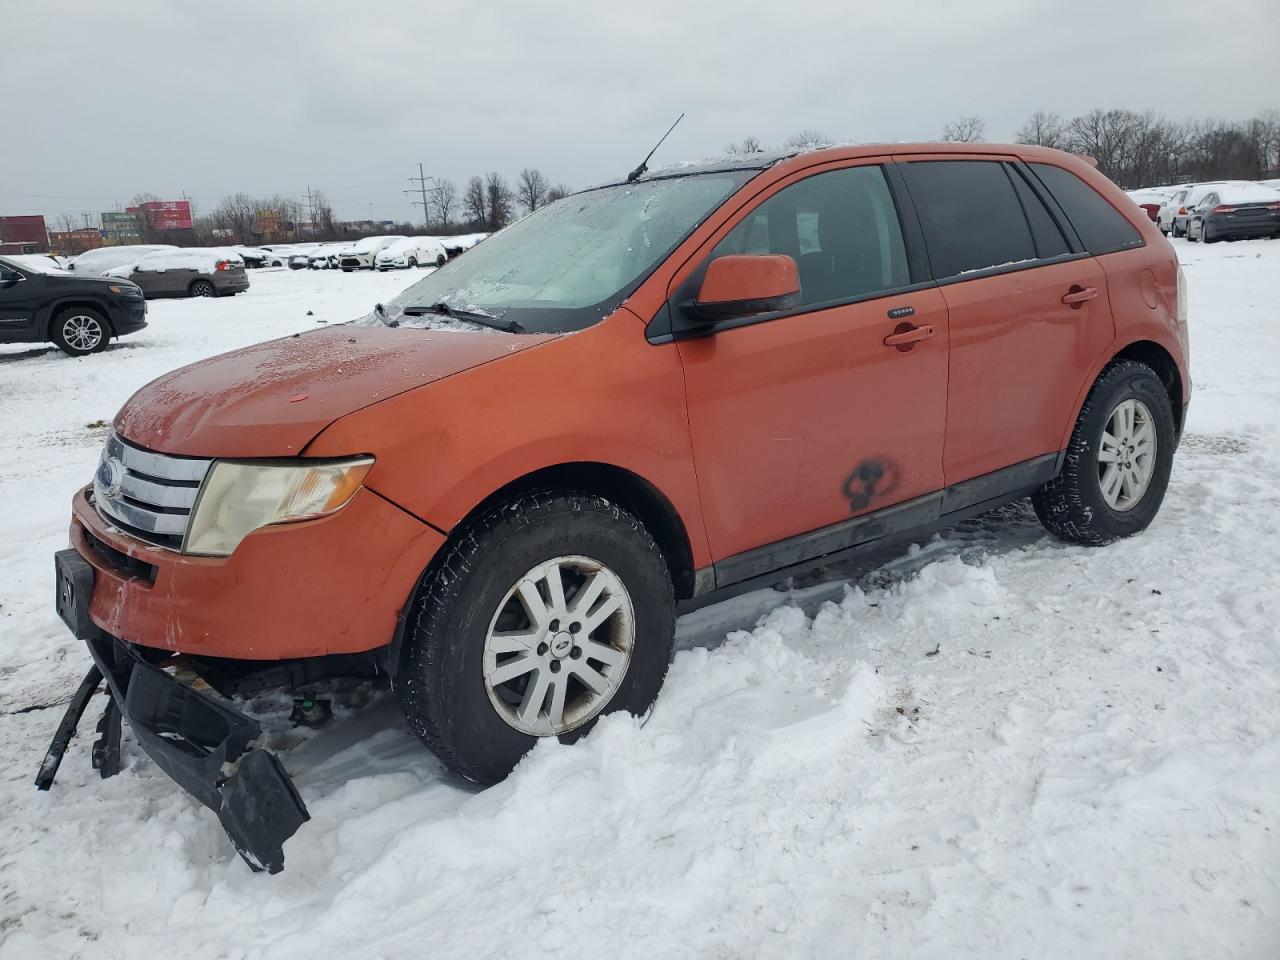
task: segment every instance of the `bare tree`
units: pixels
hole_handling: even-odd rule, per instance
[[[760,140],[754,136],[748,136],[738,143],[731,143],[725,146],[725,151],[727,155],[734,156],[747,155],[764,152],[764,148]]]
[[[435,220],[441,228],[447,228],[452,218],[453,211],[457,201],[457,188],[453,181],[448,179],[435,179],[435,184],[429,195],[429,199]]]
[[[1015,134],[1016,142],[1060,149],[1066,144],[1066,124],[1058,114],[1037,110]]]
[[[245,193],[240,192],[223,198],[213,214],[216,226],[230,231],[234,238],[243,243],[251,243],[254,239],[256,219],[260,204]]]
[[[511,220],[513,194],[511,188],[502,176],[496,172],[490,172],[486,177],[484,188],[488,217],[488,230],[497,232]]]
[[[484,180],[479,176],[472,176],[468,181],[463,197],[463,206],[464,214],[473,225],[484,226],[488,220],[488,213],[487,198]]]
[[[538,169],[524,168],[521,172],[517,183],[516,192],[518,201],[528,212],[532,212],[545,203],[549,185],[545,177]]]
[[[546,203],[551,203],[569,197],[573,191],[567,184],[560,182],[548,189],[546,199]]]
[[[311,212],[313,228],[321,238],[332,239],[336,237],[333,212],[326,196],[323,191],[317,190],[311,193]]]
[[[834,140],[822,132],[811,128],[806,128],[793,134],[784,141],[784,147],[801,150],[811,150],[831,146]]]
[[[969,116],[947,123],[944,127],[941,138],[945,142],[954,142],[973,143],[985,141],[986,126],[984,121],[977,117]]]

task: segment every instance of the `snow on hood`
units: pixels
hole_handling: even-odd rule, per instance
[[[159,452],[204,457],[263,457],[296,455],[327,426],[343,416],[390,397],[555,338],[555,335],[512,335],[490,331],[489,335],[432,330],[346,324],[258,344],[187,366],[154,380],[134,394],[115,417],[115,432],[134,443]]]
[[[74,275],[62,267],[60,263],[48,255],[20,255],[4,255],[4,260],[20,268],[43,274],[65,276]]]

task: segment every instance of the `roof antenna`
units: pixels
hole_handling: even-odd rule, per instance
[[[648,161],[682,119],[685,114],[683,112],[671,126],[645,158],[640,165],[627,175],[626,182],[630,183],[636,180],[648,170],[647,165]]]

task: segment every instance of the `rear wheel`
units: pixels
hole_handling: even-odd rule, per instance
[[[71,307],[58,313],[51,326],[51,341],[66,353],[73,356],[82,356],[105,349],[109,341],[110,328],[104,316],[94,309],[85,307]]]
[[[1208,225],[1203,221],[1201,221],[1200,232],[1200,238],[1205,244],[1217,242],[1220,238],[1212,233],[1211,232]]]
[[[216,297],[217,293],[216,289],[211,281],[201,279],[192,282],[189,287],[189,294],[193,297]]]
[[[619,710],[641,715],[654,701],[667,670],[673,637],[675,602],[671,578],[663,555],[647,529],[629,512],[597,495],[545,490],[518,495],[483,511],[447,546],[414,600],[395,685],[399,703],[412,729],[448,766],[465,777],[487,784],[502,779],[542,736],[572,742],[589,730],[600,715]]]
[[[1172,407],[1164,386],[1151,367],[1132,361],[1115,361],[1106,368],[1095,383],[1079,414],[1060,474],[1040,488],[1031,498],[1037,514],[1046,528],[1061,540],[1088,545],[1100,545],[1144,531],[1158,512],[1168,485],[1176,437]]]
[[[411,256],[408,261],[408,266],[411,268],[415,268],[418,266],[418,262],[416,258]]]
[[[1184,237],[1186,233],[1186,228],[1185,224],[1180,231],[1176,218],[1172,223],[1171,229],[1172,231],[1172,236],[1177,237]]]

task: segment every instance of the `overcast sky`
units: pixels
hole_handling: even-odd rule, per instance
[[[1173,117],[1245,117],[1280,104],[1280,0],[788,0],[784,3],[711,0],[609,2],[602,0],[259,2],[179,0],[5,0],[0,3],[0,69],[5,91],[0,143],[0,213],[99,212],[146,190],[169,200],[186,192],[207,212],[228,192],[300,194],[308,187],[325,190],[339,217],[419,218],[403,193],[420,160],[428,173],[464,183],[470,174],[496,170],[513,179],[524,165],[576,187],[626,174],[681,111],[688,114],[652,164],[721,154],[725,144],[751,133],[770,145],[805,127],[851,141],[937,139],[945,121],[969,114],[984,118],[991,140],[1006,140],[1036,108],[1069,115],[1098,107],[1152,108]]]

